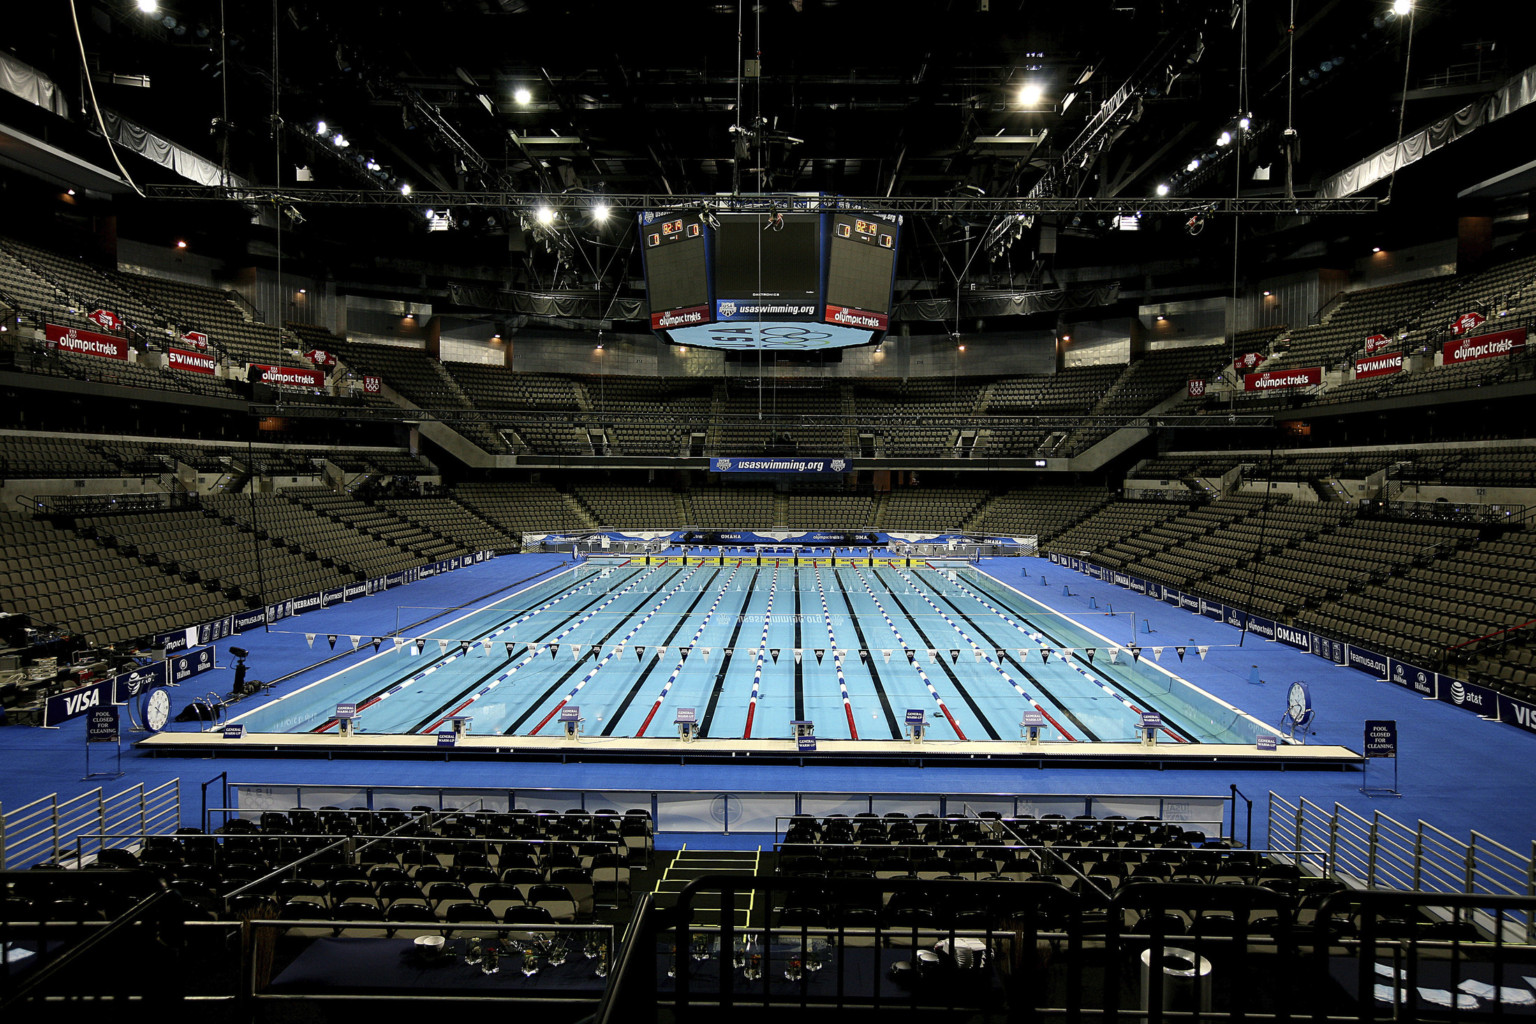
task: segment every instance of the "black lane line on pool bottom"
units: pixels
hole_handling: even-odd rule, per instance
[[[525,709],[502,734],[511,736],[530,717],[534,714],[573,676],[583,668],[582,659],[577,659],[569,670],[564,673],[538,698]],[[620,621],[596,643],[589,646],[601,651],[618,632],[631,624],[633,613]],[[685,569],[677,568],[662,583],[661,587],[646,593],[659,593],[676,580]]]
[[[868,652],[869,656],[862,660],[867,669],[885,715],[892,739],[900,739],[901,733],[898,721],[881,681],[875,660],[875,652],[871,650],[865,637],[857,615],[853,612],[851,603],[848,599],[848,592],[835,567],[832,574],[849,612],[849,618],[854,627],[861,649]]]
[[[804,696],[804,682],[803,661],[804,653],[802,647],[800,586],[799,569],[793,569],[792,574],[794,601],[794,649],[792,653],[795,659],[794,670],[795,720],[802,720],[806,719]]]
[[[359,705],[370,704],[376,701],[384,695],[397,688],[407,685],[410,681],[417,673],[419,669],[413,668],[402,675],[393,677],[379,689],[375,691],[362,700],[357,702]],[[556,629],[578,616],[588,608],[595,604],[608,594],[604,592],[595,595],[587,604],[583,605],[578,608],[571,610],[569,615],[552,628]],[[313,733],[317,733],[326,730],[337,722],[333,715],[320,725],[307,731]],[[394,632],[397,634],[413,628],[417,625],[442,617],[442,614],[436,616],[432,616],[417,623],[402,627]],[[440,653],[431,660],[441,663],[446,663],[449,659],[448,655]],[[485,599],[481,597],[460,606],[460,608],[467,607],[477,601]],[[332,657],[325,662],[321,662],[322,665],[337,659]],[[484,631],[487,633],[494,632],[495,629],[500,627],[493,627],[492,629]],[[459,695],[461,697],[470,690],[462,690]],[[581,584],[575,584],[573,587],[567,588],[568,592]],[[452,704],[451,699],[447,704],[443,705],[444,709]],[[283,677],[282,679],[291,678],[291,675]],[[283,681],[280,679],[273,682],[274,683]],[[300,671],[310,671],[308,668]],[[449,609],[449,611],[457,610],[459,609]],[[339,654],[338,658],[345,656]],[[510,586],[515,586],[518,584],[513,584]],[[394,635],[392,634],[382,634],[385,635]],[[637,571],[634,575],[638,575]]]
[[[965,687],[952,667],[941,657],[936,662],[948,677],[961,697],[992,740],[999,740],[1001,737]],[[933,644],[922,628],[913,614],[893,591],[887,588],[887,595],[907,618],[926,648],[933,648]],[[877,572],[876,577],[877,581],[881,581]]]
[[[981,639],[989,641],[994,649],[994,657],[997,649],[1003,649],[1006,660],[1011,662],[1042,696],[1049,700],[1063,715],[1071,720],[1090,741],[1097,741],[1101,738],[1092,730],[1037,677],[1032,674],[1027,666],[1009,652],[1007,648],[1003,648],[977,623],[968,615],[940,592],[935,592],[934,597],[943,599],[953,612],[973,628]],[[930,583],[928,589],[935,590]]]
[[[549,575],[552,570],[545,570],[473,598],[461,604],[441,610],[439,613],[399,627],[387,633],[369,633],[368,636],[393,637],[451,613],[468,607],[502,592]],[[361,646],[356,650],[340,652],[272,680],[266,685],[274,686],[298,676],[360,652]],[[555,568],[566,565],[575,563],[560,562]],[[237,634],[224,639],[234,639]]]
[[[486,680],[482,679],[467,687],[461,688],[447,698],[429,715],[415,724],[410,731],[415,734],[427,725],[437,721],[440,716],[451,709],[458,706]],[[592,599],[580,607],[572,610],[565,618],[554,622],[543,627],[546,631],[525,647],[545,642],[548,638],[612,594],[612,587],[609,590],[595,594]],[[503,668],[519,658],[503,658],[497,669]]]
[[[1097,679],[1121,693],[1127,700],[1146,705],[1156,707],[1148,698],[1135,695],[1124,684],[1101,672],[1089,663],[1088,671]],[[1201,742],[1188,727],[1158,708],[1158,712],[1162,715],[1165,729],[1177,730],[1189,742]],[[1031,621],[1037,632],[1057,646],[1058,653],[1063,643],[1037,623]],[[989,596],[1000,601],[1004,599],[1002,595],[987,589]],[[1019,613],[1018,617],[1028,621],[1026,614]],[[1072,712],[1066,712],[1070,717]],[[984,589],[980,586],[976,589]]]
[[[705,712],[699,725],[699,736],[705,738],[709,736],[710,726],[723,690],[723,683],[725,675],[733,656],[727,656],[723,654],[721,664],[716,676]],[[756,568],[745,589],[749,595],[737,615],[736,625],[724,650],[734,650],[738,638],[746,617],[746,610],[750,603],[757,579],[762,573],[762,568]]]
[[[602,736],[611,736],[617,724],[651,674],[661,663],[660,658],[652,657],[628,692],[622,699],[601,732]],[[711,591],[707,586],[700,590],[698,595],[664,640],[662,644],[668,647],[687,623],[687,616],[691,616],[705,595]],[[710,581],[711,585],[719,576],[720,571],[717,567],[713,572]]]

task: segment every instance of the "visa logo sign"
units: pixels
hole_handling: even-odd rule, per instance
[[[101,690],[97,688],[86,692],[64,696],[66,713],[70,717],[75,716],[90,708],[100,706]]]

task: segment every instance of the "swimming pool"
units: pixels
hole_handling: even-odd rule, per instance
[[[930,741],[1018,740],[1025,713],[1040,714],[1047,742],[1134,742],[1145,711],[1162,715],[1161,743],[1251,743],[1266,726],[1178,677],[1128,640],[1111,640],[1094,623],[1066,618],[967,564],[870,559],[712,559],[592,560],[498,601],[485,604],[430,632],[383,641],[378,653],[236,718],[251,733],[336,733],[338,704],[356,704],[359,734],[432,734],[455,716],[467,716],[474,735],[559,735],[559,712],[578,708],[585,736],[667,737],[679,708],[694,708],[700,736],[711,738],[789,738],[793,721],[812,721],[819,738],[889,740],[904,737],[908,711],[923,711]],[[1103,617],[1104,630],[1127,631],[1127,619]]]

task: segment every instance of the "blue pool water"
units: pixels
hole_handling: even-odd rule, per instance
[[[396,645],[386,638],[377,654],[238,718],[250,732],[335,732],[337,704],[358,704],[357,733],[432,733],[451,715],[470,716],[472,734],[557,735],[561,708],[579,708],[585,735],[671,737],[678,708],[694,708],[702,736],[713,738],[788,738],[793,720],[813,720],[818,737],[892,740],[903,737],[908,710],[923,711],[930,740],[1017,740],[1025,713],[1039,712],[1051,742],[1133,741],[1145,711],[1162,714],[1164,742],[1253,743],[1260,724],[1176,677],[1177,663],[1155,664],[1149,651],[1129,653],[1130,638],[1099,635],[1091,618],[1073,622],[972,567],[802,564],[644,564],[591,561]],[[1123,618],[1103,620],[1107,628],[1126,629]]]

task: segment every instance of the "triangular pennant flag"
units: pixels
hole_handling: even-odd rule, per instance
[[[814,650],[814,655],[819,666],[822,662],[825,654],[825,649],[818,648]]]
[[[306,633],[305,636],[308,646],[312,649],[316,634],[310,633]]]
[[[417,638],[415,642],[415,650],[417,655],[423,654],[426,642],[424,638]]]
[[[350,635],[349,638],[351,642],[353,650],[355,651],[359,648],[361,637],[358,635]]]
[[[492,649],[493,649],[494,643],[491,639],[487,638],[482,641],[482,644],[484,656],[489,656]]]
[[[1186,652],[1186,647],[1182,646],[1178,646],[1174,648],[1181,663],[1184,660]]]
[[[997,648],[995,651],[995,655],[996,661],[1000,664],[1005,660],[1005,651],[1001,648]]]
[[[1112,647],[1110,650],[1110,658],[1111,664],[1117,664],[1118,657],[1121,652],[1120,648],[1116,647]]]
[[[907,660],[911,663],[915,664],[916,652],[912,649],[908,648],[904,648],[903,652]]]
[[[1209,650],[1209,646],[1198,646],[1197,651],[1200,658],[1204,660]]]
[[[927,649],[928,659],[930,664],[936,664],[938,659],[938,651],[935,649]]]
[[[1084,652],[1089,663],[1092,665],[1097,648],[1089,647],[1084,649]]]
[[[337,638],[337,634],[328,634],[327,637],[329,646],[331,650],[334,650]]]
[[[881,653],[884,663],[889,664],[892,653],[892,649],[882,649]]]
[[[691,650],[687,647],[680,647],[679,651],[682,661],[685,663]]]
[[[466,641],[460,641],[459,647],[461,656],[467,655],[467,654],[472,642]]]
[[[548,645],[549,652],[552,657],[558,654],[560,646],[559,642],[553,642]]]
[[[659,660],[663,659],[667,656],[668,648],[666,645],[655,646],[654,651],[655,657]]]
[[[372,643],[373,648],[376,654],[379,652],[384,638],[378,637],[374,637]]]
[[[1040,651],[1042,658],[1042,663],[1047,663],[1052,653],[1052,649],[1048,647],[1042,647]]]
[[[794,662],[798,665],[802,664],[803,649],[797,648],[793,650]]]
[[[773,663],[776,664],[779,658],[781,652],[781,648],[770,648],[770,653]]]
[[[950,649],[949,652],[951,658],[952,664],[956,663],[958,659],[959,653],[959,649]]]
[[[1016,649],[1016,654],[1019,660],[1023,663],[1027,658],[1028,650],[1024,648]]]
[[[861,662],[866,663],[868,662],[869,654],[868,650],[862,648],[858,651]]]
[[[441,653],[445,653],[448,645],[448,640],[440,638],[438,641],[438,645]]]
[[[644,654],[646,649],[645,645],[637,645],[634,649],[637,657],[637,661],[643,660]]]
[[[723,653],[724,657],[728,659],[734,656],[734,648],[728,647],[723,649]]]
[[[571,653],[573,661],[579,661],[582,645],[577,643],[572,643],[568,645]]]
[[[1159,646],[1153,648],[1154,657],[1156,661],[1160,661],[1164,648]]]
[[[712,647],[706,647],[708,646],[702,648],[703,656],[707,664],[711,656],[713,651]]]
[[[1139,663],[1139,659],[1141,652],[1141,648],[1138,646],[1131,646],[1129,650],[1133,658],[1133,662]]]
[[[983,653],[979,647],[974,647],[973,649],[974,659],[977,663],[983,660]]]
[[[394,648],[397,652],[399,650],[405,645],[405,639],[398,637],[393,637]]]
[[[509,659],[513,657],[514,646],[515,646],[514,642],[505,642],[504,647],[505,645],[506,657]]]

